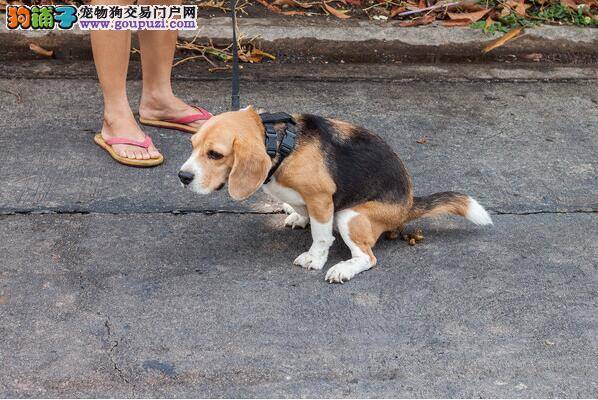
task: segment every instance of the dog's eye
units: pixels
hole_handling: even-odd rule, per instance
[[[218,160],[222,158],[223,158],[223,156],[222,154],[212,150],[211,150],[207,152],[208,159],[209,158],[214,160]]]

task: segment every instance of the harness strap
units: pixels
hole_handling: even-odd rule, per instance
[[[281,113],[263,113],[259,115],[266,130],[265,144],[267,153],[273,160],[278,155],[277,160],[271,168],[263,184],[270,183],[271,178],[287,156],[294,150],[296,142],[296,123],[292,116],[288,114],[280,112]],[[285,123],[284,132],[279,144],[278,141],[278,134],[275,128],[275,123]]]

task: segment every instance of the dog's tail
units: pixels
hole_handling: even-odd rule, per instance
[[[478,225],[488,225],[492,224],[492,219],[486,210],[473,198],[464,194],[456,192],[441,192],[422,197],[414,197],[413,205],[409,215],[409,220],[416,219],[422,217],[431,217],[445,214],[449,214],[461,216]]]

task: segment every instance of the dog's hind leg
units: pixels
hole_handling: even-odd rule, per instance
[[[338,230],[344,242],[349,248],[351,252],[352,258],[348,260],[340,262],[329,269],[324,279],[330,283],[342,283],[351,279],[356,275],[375,266],[377,260],[372,251],[372,249],[378,237],[382,232],[376,226],[372,226],[372,223],[368,217],[352,209],[347,209],[336,213],[335,217]]]

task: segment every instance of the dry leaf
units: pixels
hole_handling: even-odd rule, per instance
[[[433,22],[436,18],[437,17],[433,14],[427,14],[427,15],[408,21],[403,21],[399,23],[399,26],[404,27],[412,27],[416,26],[429,24]]]
[[[416,141],[416,143],[421,144],[426,144],[428,140],[426,139],[428,138],[423,137],[425,138],[422,138]]]
[[[30,43],[29,47],[31,51],[39,55],[47,57],[53,57],[54,55],[54,51],[45,49],[38,45],[34,43]]]
[[[488,16],[485,22],[484,28],[484,32],[486,32],[487,33],[490,28],[494,23],[494,20],[490,17],[492,16]]]
[[[271,54],[258,49],[255,49],[255,48],[250,52],[253,54],[261,55],[261,56],[269,58],[272,60],[276,60],[276,58],[275,56]]]
[[[531,5],[525,4],[525,0],[520,0],[515,8],[515,11],[517,15],[524,16],[526,15],[526,11],[530,6]]]
[[[266,0],[257,0],[257,1],[269,10],[276,13],[281,13],[282,11],[280,8],[267,2]]]
[[[347,19],[352,17],[348,15],[344,13],[348,11],[344,11],[338,10],[330,6],[325,2],[323,2],[323,5],[326,11],[338,18],[341,19]]]
[[[410,11],[418,11],[422,9],[417,5],[414,5],[409,3],[408,2],[405,6],[406,9]]]
[[[481,51],[485,54],[503,45],[509,41],[517,37],[523,31],[523,27],[518,27],[508,32],[500,38],[492,42]]]
[[[389,18],[393,18],[394,17],[398,14],[404,11],[406,11],[406,9],[405,7],[393,6],[391,9],[389,16]]]
[[[483,17],[489,12],[490,12],[490,9],[485,9],[480,11],[465,13],[455,13],[449,12],[447,13],[449,17],[451,20],[455,20],[466,19],[473,23],[479,20]]]
[[[426,6],[426,1],[424,0],[419,0],[418,7],[420,9],[422,9],[426,7],[427,5]]]
[[[509,16],[511,13],[511,8],[506,6],[502,8],[500,12],[499,17],[503,18]]]
[[[483,10],[488,8],[480,4],[478,4],[474,1],[463,1],[461,5],[459,7],[464,10],[468,12],[473,12]]]
[[[295,0],[277,0],[272,3],[272,4],[278,6],[286,6],[303,8],[307,9],[312,8],[312,4],[303,3]]]
[[[362,5],[362,0],[345,0],[345,3],[358,7],[361,7]]]
[[[468,26],[471,24],[471,20],[467,19],[453,19],[451,20],[447,20],[443,21],[442,25],[445,26],[449,27],[460,26]]]
[[[254,63],[258,63],[262,61],[264,57],[274,60],[277,58],[275,56],[271,54],[255,48],[250,52],[245,54],[239,54],[239,59],[244,62]]]
[[[300,15],[306,15],[306,12],[304,11],[291,10],[287,11],[281,11],[281,14],[289,16]]]
[[[561,4],[569,8],[575,12],[578,12],[578,9],[581,7],[584,13],[588,13],[590,9],[590,6],[586,4],[587,5],[581,4],[577,4],[576,1],[572,0],[561,0]]]

